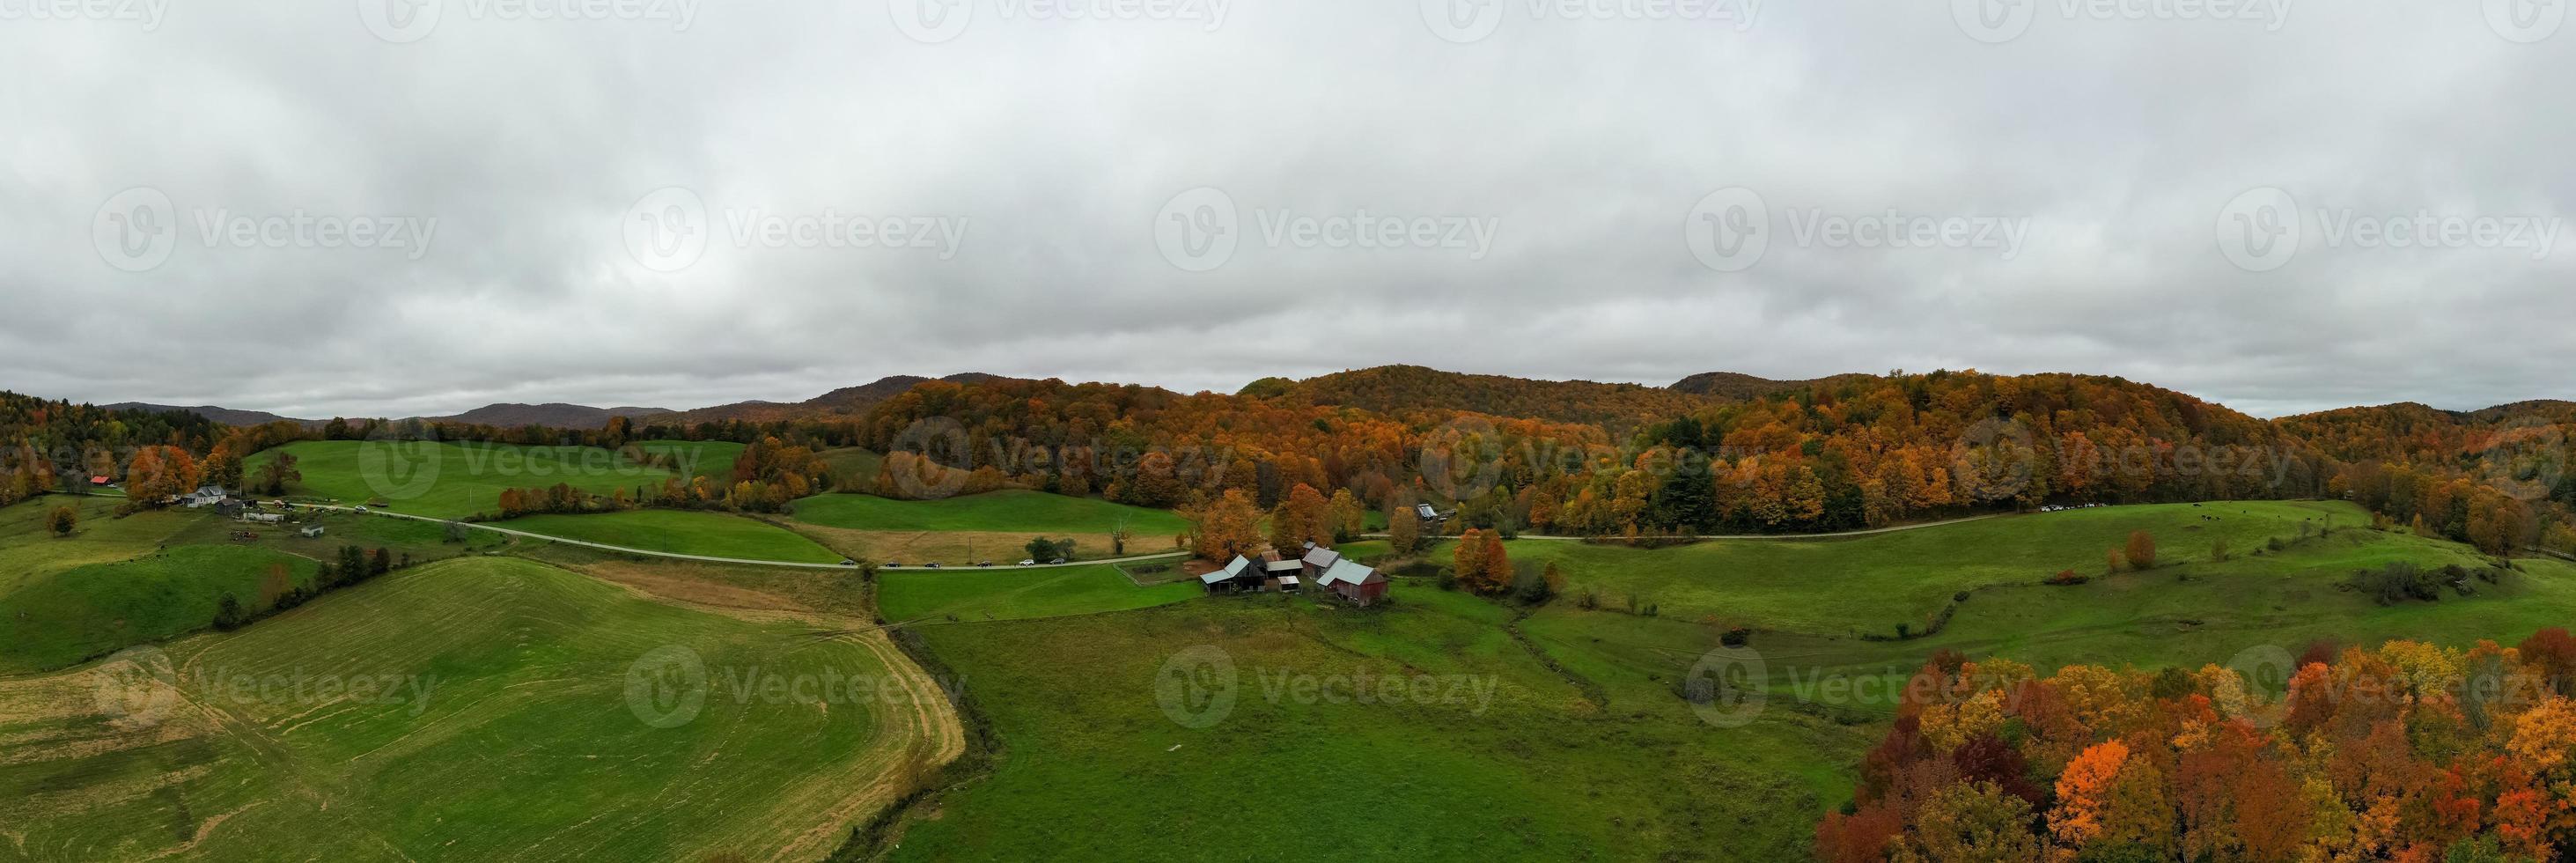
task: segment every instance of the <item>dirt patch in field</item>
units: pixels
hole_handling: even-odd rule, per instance
[[[655,597],[677,600],[692,605],[731,609],[802,612],[814,610],[808,606],[780,594],[727,583],[711,567],[681,563],[648,563],[629,561],[604,561],[576,566],[579,571],[608,582],[638,589]]]

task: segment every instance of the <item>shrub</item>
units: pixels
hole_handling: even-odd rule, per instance
[[[1745,647],[1749,643],[1750,629],[1738,627],[1729,630],[1722,634],[1721,639],[1722,646],[1733,648]]]
[[[2130,535],[2124,548],[2123,555],[2128,564],[2134,569],[2142,571],[2152,569],[2157,565],[2157,547],[2153,536],[2145,530],[2136,530]]]
[[[2049,585],[2064,586],[2081,585],[2089,582],[2090,578],[2077,572],[2073,569],[2067,569],[2045,579],[2044,583]]]
[[[2380,568],[2358,571],[2346,582],[2346,586],[2372,598],[2381,605],[2391,605],[2411,600],[2438,601],[2440,588],[2448,578],[2442,571],[2430,570],[2409,562],[2396,562]]]

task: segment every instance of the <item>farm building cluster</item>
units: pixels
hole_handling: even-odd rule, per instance
[[[1302,557],[1290,558],[1275,550],[1264,552],[1258,560],[1238,554],[1225,565],[1199,577],[1208,592],[1298,592],[1310,585],[1363,607],[1385,597],[1389,586],[1387,577],[1372,568],[1347,559],[1331,549],[1308,542]]]
[[[163,504],[191,509],[213,509],[219,516],[254,525],[285,525],[290,519],[287,511],[294,507],[282,501],[259,501],[216,485],[205,485],[190,493],[164,499]],[[299,535],[308,538],[318,537],[324,534],[323,525],[311,524],[299,529]]]

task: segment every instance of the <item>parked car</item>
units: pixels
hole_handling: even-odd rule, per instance
[[[941,564],[937,562],[930,562],[925,565],[925,568],[932,569],[937,569],[941,568]]]
[[[1037,565],[1035,559],[1024,559],[1018,563],[1018,565],[1024,567]]]
[[[888,561],[885,565],[886,568],[902,568],[904,565],[898,561]]]
[[[1058,557],[1048,561],[1052,565],[1060,565],[1065,564],[1068,562],[1066,558]]]
[[[856,566],[858,562],[853,559],[845,558],[840,563],[841,566]]]
[[[994,565],[992,561],[987,560],[978,562],[975,565],[980,568],[988,568]]]

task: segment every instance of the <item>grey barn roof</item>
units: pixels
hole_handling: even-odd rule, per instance
[[[1250,568],[1250,560],[1238,554],[1225,566],[1201,576],[1202,584],[1211,584],[1231,579],[1243,574]]]

